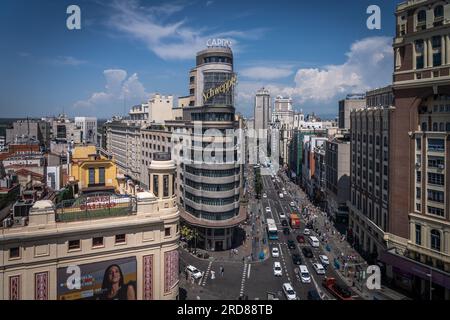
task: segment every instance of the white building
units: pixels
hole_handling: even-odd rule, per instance
[[[81,139],[83,143],[91,143],[96,144],[97,140],[97,118],[93,117],[75,117],[75,124],[80,127],[81,127],[82,133],[82,139]]]

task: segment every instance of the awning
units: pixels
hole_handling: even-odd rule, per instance
[[[379,260],[383,262],[388,265],[392,266],[397,269],[403,274],[409,274],[414,275],[426,280],[430,281],[430,275],[431,273],[432,282],[448,289],[450,289],[450,274],[443,271],[424,264],[406,257],[397,254],[393,252],[388,250],[381,253]]]

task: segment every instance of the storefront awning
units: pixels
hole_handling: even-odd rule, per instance
[[[430,281],[430,275],[431,273],[432,282],[448,289],[450,289],[450,274],[443,271],[424,264],[406,257],[396,254],[393,250],[389,250],[381,253],[379,260],[386,264],[398,269],[403,274],[408,275],[414,275],[426,280]]]

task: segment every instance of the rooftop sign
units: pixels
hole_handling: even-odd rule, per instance
[[[208,48],[215,47],[231,48],[231,41],[226,39],[208,39],[207,42],[207,46]]]

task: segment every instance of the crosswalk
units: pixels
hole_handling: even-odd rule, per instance
[[[242,276],[240,292],[240,296],[242,296],[244,295],[245,287],[245,283],[247,275],[247,270],[248,264],[246,263],[245,262]]]
[[[204,274],[202,278],[201,279],[201,285],[204,286],[206,285],[206,282],[208,278],[209,273],[211,269],[213,261],[210,261],[208,265],[207,269]]]

